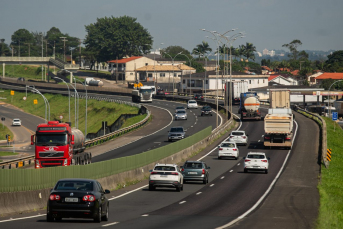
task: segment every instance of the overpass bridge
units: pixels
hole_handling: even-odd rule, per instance
[[[70,64],[58,58],[46,57],[0,57],[0,62],[3,66],[3,70],[5,70],[6,63],[8,65],[22,65],[20,64],[27,65],[42,65],[55,66],[61,69],[63,69],[71,71],[75,71],[79,69],[79,64]]]

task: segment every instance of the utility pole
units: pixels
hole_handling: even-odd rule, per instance
[[[64,45],[64,63],[65,61],[65,42],[69,40],[66,40],[67,37],[60,37],[60,39],[63,39]]]

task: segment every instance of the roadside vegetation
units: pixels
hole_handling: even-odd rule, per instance
[[[41,65],[8,65],[8,63],[5,67],[5,77],[17,78],[22,77],[26,79],[24,80],[30,80],[28,79],[39,81],[43,80],[42,79],[42,69]],[[46,70],[47,72],[48,70],[46,66],[43,66],[43,78]],[[3,69],[1,66],[0,70],[0,74],[2,77],[3,73]],[[48,71],[53,72],[55,70],[51,67]],[[56,73],[58,70],[60,69],[56,69]]]
[[[110,125],[122,114],[138,114],[139,108],[126,105],[103,101],[100,101],[89,99],[87,106],[87,133],[95,133],[102,127],[102,121],[107,121],[108,125]],[[25,93],[15,91],[13,96],[10,95],[10,90],[4,90],[1,96],[7,98],[4,102],[11,104],[23,110],[28,113],[44,118],[45,116],[45,104],[42,96],[28,91],[27,100],[23,100]],[[62,122],[69,122],[69,100],[67,96],[48,94],[43,94],[49,102],[50,108],[50,120],[61,120],[59,116],[63,116]],[[83,133],[85,129],[85,109],[86,103],[85,99],[79,99],[79,120],[78,127]],[[75,98],[70,98],[70,120],[74,128],[75,126]],[[124,125],[127,125],[126,122],[131,123],[143,120],[146,115],[139,115],[139,116],[127,119]],[[34,104],[33,100],[37,100],[38,104]]]
[[[317,229],[338,228],[343,228],[343,194],[342,190],[343,182],[343,178],[342,174],[343,168],[343,160],[342,143],[343,131],[338,124],[334,122],[328,118],[324,118],[326,122],[327,128],[327,140],[328,148],[332,150],[332,160],[328,168],[322,167],[321,174],[321,181],[318,186],[320,197],[320,203],[319,214],[317,222]]]
[[[13,136],[13,134],[6,126],[2,124],[2,120],[1,122],[0,127],[0,140],[6,140],[6,135],[9,134],[11,136]]]

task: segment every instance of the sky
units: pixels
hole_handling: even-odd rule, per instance
[[[153,38],[153,50],[178,45],[190,51],[203,41],[208,42],[213,51],[217,46],[216,42],[205,36],[214,37],[211,33],[202,31],[201,29],[218,32],[222,34],[231,29],[237,29],[226,34],[231,36],[244,31],[245,37],[239,38],[233,42],[233,48],[248,42],[255,46],[257,51],[262,52],[265,48],[269,50],[281,50],[283,44],[287,44],[298,38],[302,43],[298,50],[318,50],[322,51],[335,50],[343,50],[343,0],[337,0],[207,0],[63,0],[0,0],[0,39],[4,38],[8,45],[11,41],[11,36],[17,29],[26,29],[31,32],[46,32],[52,27],[58,27],[62,33],[67,33],[71,36],[83,39],[86,35],[85,26],[96,22],[98,18],[128,16],[136,18],[141,25],[146,28]]]

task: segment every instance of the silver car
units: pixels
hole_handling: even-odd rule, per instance
[[[246,131],[232,131],[228,139],[229,142],[235,142],[238,146],[238,144],[247,145],[248,143],[248,135],[244,132]]]
[[[187,120],[187,112],[184,110],[178,110],[175,114],[175,120],[181,120],[179,119]]]
[[[168,141],[179,140],[183,139],[184,137],[185,139],[185,131],[183,127],[181,126],[177,126],[179,127],[171,127],[171,128],[168,134]]]

